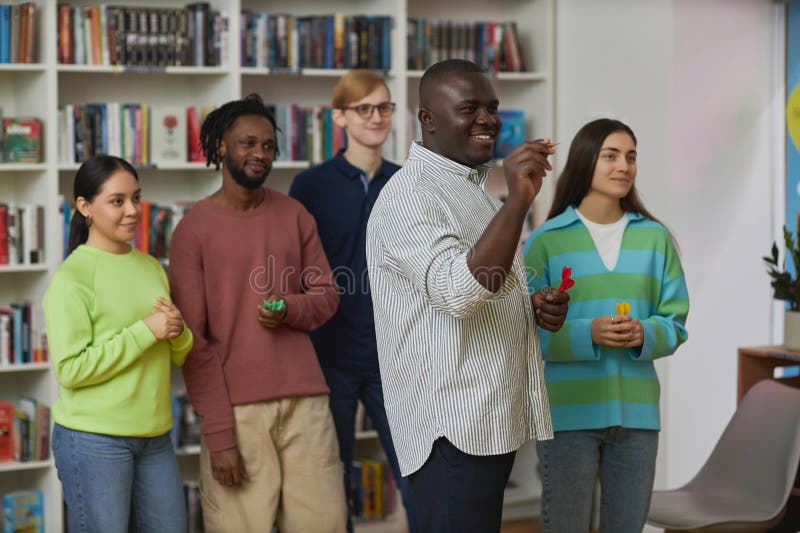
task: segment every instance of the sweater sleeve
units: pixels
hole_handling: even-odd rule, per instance
[[[173,235],[170,247],[170,262],[169,277],[173,301],[179,308],[194,337],[194,345],[182,368],[191,403],[201,418],[201,429],[209,450],[215,452],[235,447],[234,416],[220,356],[210,344],[206,336],[207,316],[202,254],[200,239],[184,224],[179,223]]]
[[[288,294],[283,297],[286,304],[286,314],[283,321],[289,326],[304,331],[311,331],[318,328],[335,314],[339,301],[338,288],[335,282],[317,231],[316,223],[311,215],[304,211],[299,216],[301,244],[301,285],[302,293]]]
[[[471,247],[460,238],[448,221],[443,208],[435,198],[422,194],[396,195],[386,200],[374,223],[375,231],[383,248],[382,266],[405,277],[437,311],[458,319],[466,319],[478,312],[495,293],[487,290],[476,280],[467,263]]]
[[[168,340],[170,351],[170,356],[172,364],[176,366],[182,366],[193,344],[193,335],[187,324],[184,321],[184,329],[178,337]],[[164,270],[152,256],[147,256],[155,265],[165,286],[169,289],[169,284],[167,276]]]
[[[169,340],[171,360],[172,364],[176,366],[181,366],[184,364],[188,354],[193,346],[193,334],[188,326],[184,321],[184,329],[178,337]]]
[[[655,314],[641,321],[644,332],[644,341],[641,347],[628,350],[635,360],[652,360],[673,354],[680,345],[687,340],[688,334],[685,325],[689,309],[688,290],[685,281],[685,276],[677,252],[668,236],[665,236],[664,265],[658,302],[655,302]]]
[[[596,361],[601,357],[600,347],[592,341],[591,332],[592,319],[571,317],[568,309],[567,317],[562,327],[555,333],[538,327],[542,356],[545,361],[562,362],[573,362]],[[550,277],[550,268],[545,242],[544,233],[534,233],[526,244],[524,254],[529,291],[531,294],[546,286],[552,285]]]
[[[47,291],[43,303],[49,347],[55,373],[60,385],[68,389],[76,389],[107,382],[126,370],[141,357],[144,352],[156,343],[157,339],[141,319],[123,328],[103,341],[95,344],[92,319],[89,311],[92,297],[72,282],[57,276]]]

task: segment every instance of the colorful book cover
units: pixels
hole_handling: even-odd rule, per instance
[[[495,144],[494,153],[495,160],[505,158],[508,154],[525,141],[525,114],[523,110],[519,109],[506,109],[497,111],[503,123]]]
[[[168,164],[184,163],[188,161],[187,112],[185,108],[180,106],[164,106],[154,105],[151,109],[151,162],[157,166]]]
[[[0,404],[0,462],[8,462],[13,460],[13,449],[14,445],[13,438],[13,429],[14,407],[11,402],[3,401]]]
[[[19,491],[9,493],[4,495],[2,500],[3,506],[3,533],[44,533],[43,497],[41,491]]]
[[[33,118],[15,118],[5,117],[2,122],[4,145],[4,162],[35,163],[41,162],[41,120]]]

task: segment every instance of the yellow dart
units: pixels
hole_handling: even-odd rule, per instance
[[[629,314],[630,310],[630,306],[629,302],[618,302],[616,305],[616,310],[618,315],[622,315],[624,316]]]

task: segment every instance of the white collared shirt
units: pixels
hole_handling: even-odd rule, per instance
[[[437,154],[415,143],[404,166],[384,188],[374,207],[367,227],[367,258],[386,411],[402,473],[405,477],[423,466],[436,439],[443,436],[463,452],[473,455],[496,455],[514,451],[529,439],[553,437],[540,351],[521,253],[518,249],[503,287],[494,294],[478,283],[467,266],[467,257],[500,207],[484,189],[489,167],[471,169]]]

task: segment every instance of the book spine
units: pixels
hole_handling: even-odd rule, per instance
[[[8,233],[8,205],[0,202],[0,265],[9,265]]]
[[[2,4],[0,7],[0,63],[10,63],[11,27],[11,5],[7,4]]]

